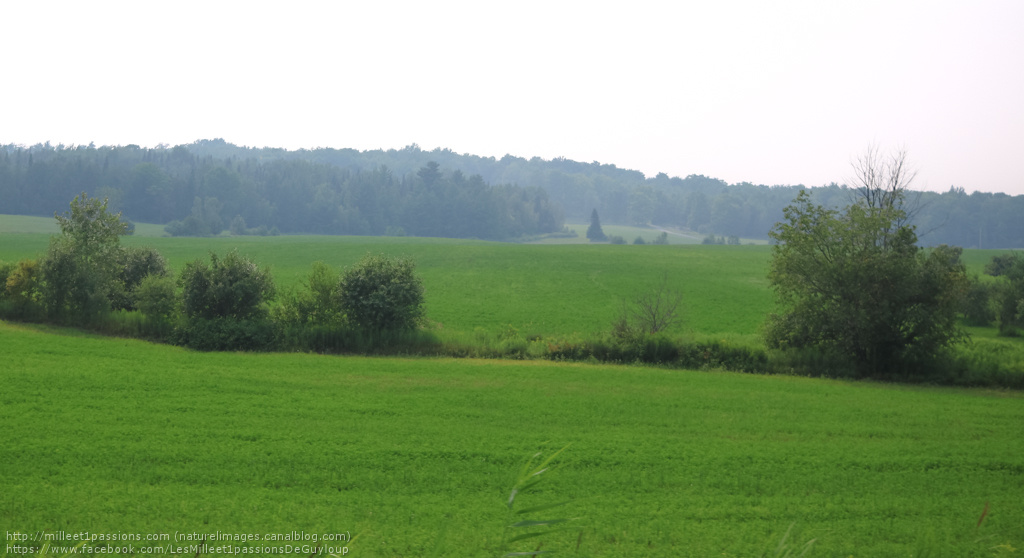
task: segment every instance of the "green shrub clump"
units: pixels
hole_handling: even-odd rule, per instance
[[[198,259],[186,264],[179,278],[179,285],[182,289],[182,309],[187,319],[208,319],[229,318],[239,320],[264,318],[267,313],[266,303],[274,299],[276,291],[269,269],[260,267],[254,262],[233,251],[221,258],[212,253],[210,265]]]
[[[222,258],[211,253],[209,265],[198,259],[186,264],[177,282],[182,290],[181,306],[185,321],[175,330],[175,343],[199,350],[269,350],[276,347],[278,335],[276,325],[266,319],[268,314],[267,303],[274,299],[276,291],[269,269],[264,268],[232,251]]]
[[[349,323],[361,329],[376,332],[415,329],[423,315],[424,291],[421,280],[415,273],[415,264],[409,260],[368,254],[354,266],[344,271],[338,285],[339,308]]]

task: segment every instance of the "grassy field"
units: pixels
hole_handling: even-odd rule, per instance
[[[179,269],[186,261],[235,249],[270,268],[280,289],[299,288],[315,260],[323,260],[338,270],[372,251],[413,258],[426,287],[426,315],[443,334],[471,343],[478,336],[513,334],[521,337],[574,338],[608,331],[625,301],[656,286],[664,276],[683,294],[684,322],[681,331],[728,340],[731,344],[760,345],[759,328],[774,305],[766,276],[770,253],[769,245],[713,246],[695,244],[660,246],[618,246],[603,244],[551,245],[511,244],[469,240],[384,237],[307,236],[182,238],[137,235],[123,238],[124,244],[153,246],[167,257],[172,268]],[[44,254],[51,233],[57,231],[52,219],[37,217],[0,216],[0,260],[12,261]],[[1024,364],[1024,339],[994,338],[995,328],[969,328],[976,353],[998,352],[1003,360]],[[966,250],[963,257],[970,274],[979,274],[992,256],[1005,251]],[[139,225],[140,230],[154,232],[155,225]]]
[[[621,236],[627,243],[632,244],[637,237],[643,238],[646,243],[652,243],[662,233],[661,229],[651,226],[644,226],[602,225],[602,230],[608,237]],[[585,235],[590,223],[582,224],[566,224],[567,228],[577,234],[576,238],[550,238],[532,242],[536,244],[591,244]],[[700,244],[706,235],[690,231],[668,230],[667,240],[669,244]],[[765,239],[741,239],[742,244],[768,244]]]
[[[295,354],[203,353],[58,329],[0,323],[0,449],[0,521],[9,532],[64,531],[167,533],[188,531],[346,533],[357,535],[349,556],[499,556],[509,490],[521,463],[537,449],[551,452],[571,443],[547,487],[521,498],[524,507],[572,499],[556,511],[578,518],[565,530],[541,538],[543,549],[583,556],[774,556],[784,540],[795,555],[813,538],[813,556],[1012,556],[1024,553],[1024,394],[1016,392],[946,389],[622,366],[440,359],[345,358]],[[757,331],[773,301],[765,276],[771,249],[766,246],[527,245],[439,239],[304,236],[189,238],[159,237],[159,227],[142,225],[124,244],[154,246],[178,269],[189,260],[234,249],[271,268],[279,287],[296,288],[317,259],[340,269],[372,251],[413,258],[426,285],[427,315],[444,332],[567,336],[607,331],[623,301],[667,278],[684,295],[686,330],[757,344]],[[0,261],[41,256],[56,228],[51,219],[0,216]],[[1021,340],[995,338],[992,328],[971,328],[980,352],[992,347],[1024,364]],[[967,251],[963,257],[974,274],[998,251]]]
[[[354,263],[368,251],[413,258],[426,287],[427,317],[447,329],[471,333],[477,330],[518,329],[523,335],[584,334],[607,330],[624,301],[659,284],[665,275],[684,296],[687,329],[706,334],[754,335],[773,304],[765,276],[770,249],[766,246],[634,245],[524,245],[465,240],[382,237],[305,236],[180,238],[133,236],[123,238],[123,244],[153,246],[167,257],[172,268],[179,269],[185,262],[234,249],[270,267],[277,283],[282,288],[297,287],[309,272],[313,261],[323,260],[337,270]],[[44,254],[50,234],[36,231],[0,233],[0,260],[10,261]]]
[[[508,490],[522,461],[539,448],[549,451],[571,444],[545,488],[522,497],[526,506],[572,499],[562,513],[577,518],[566,530],[542,537],[543,549],[581,556],[772,556],[791,524],[788,541],[798,551],[813,538],[812,556],[1013,556],[1024,546],[1024,401],[1019,393],[948,389],[631,367],[436,359],[337,358],[312,355],[197,353],[135,341],[0,323],[0,384],[0,448],[0,521],[8,531],[172,532],[351,532],[351,556],[498,556]]]
[[[61,231],[54,217],[45,217],[14,215],[0,215],[0,234],[7,233],[32,233],[57,234]],[[165,234],[163,225],[137,223],[134,235],[145,237],[159,237]]]

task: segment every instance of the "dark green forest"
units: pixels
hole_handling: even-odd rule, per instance
[[[54,215],[79,193],[110,200],[110,207],[132,221],[167,224],[168,233],[184,235],[210,235],[227,229],[244,234],[272,232],[365,235],[406,235],[501,240],[562,231],[564,221],[561,212],[541,188],[486,184],[479,175],[467,175],[459,169],[442,169],[436,162],[428,161],[420,168],[397,174],[382,163],[368,168],[336,166],[289,157],[273,157],[243,152],[240,156],[203,154],[200,144],[152,149],[134,147],[4,147],[0,152],[0,214]]]
[[[596,162],[584,163],[560,158],[480,157],[444,149],[424,150],[415,145],[389,150],[247,148],[216,140],[202,140],[186,145],[159,148],[31,145],[0,147],[0,213],[50,216],[66,208],[67,200],[82,192],[111,199],[111,206],[133,221],[167,224],[176,234],[214,234],[220,231],[375,235],[394,234],[507,240],[562,231],[564,220],[585,224],[595,208],[605,224],[652,224],[685,228],[701,233],[763,239],[804,185],[767,186],[748,183],[731,184],[705,176],[670,177],[663,173],[649,180],[640,172]],[[921,244],[990,248],[1024,247],[1024,196],[976,192],[968,195],[961,187],[943,193],[923,192],[912,194],[912,216]],[[814,202],[835,208],[849,203],[855,192],[850,188],[835,183],[811,188]]]

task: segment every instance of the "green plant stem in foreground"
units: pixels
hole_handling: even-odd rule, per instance
[[[289,354],[199,353],[136,341],[0,323],[0,386],[0,445],[5,451],[0,476],[0,522],[10,531],[172,532],[176,531],[269,532],[296,530],[361,534],[349,556],[421,556],[438,546],[440,556],[496,555],[507,516],[503,506],[524,454],[549,439],[572,444],[571,455],[552,484],[538,486],[537,503],[570,501],[582,535],[547,538],[543,549],[579,556],[771,556],[791,524],[794,549],[814,538],[814,556],[907,556],[932,547],[945,556],[992,556],[1000,548],[1024,549],[1024,400],[1016,393],[614,366],[442,359],[344,358]],[[988,515],[977,524],[988,501]]]
[[[548,478],[556,466],[552,463],[569,446],[566,446],[545,458],[543,452],[537,452],[523,464],[507,501],[508,517],[503,536],[503,547],[507,549],[514,544],[523,544],[523,541],[531,541],[526,543],[537,548],[532,551],[527,550],[508,552],[502,556],[533,556],[550,552],[539,550],[543,543],[539,542],[539,538],[561,530],[571,518],[550,518],[551,511],[570,503],[569,501],[551,502],[524,508],[517,505],[517,499],[521,500],[524,493],[535,491],[542,482]],[[538,518],[537,513],[545,514]]]

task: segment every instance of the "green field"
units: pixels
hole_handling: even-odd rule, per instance
[[[234,249],[270,267],[279,287],[296,289],[309,272],[313,261],[323,260],[337,270],[354,263],[368,251],[413,258],[425,284],[427,318],[447,330],[471,333],[481,329],[489,332],[511,328],[525,335],[556,335],[587,334],[608,330],[623,302],[656,285],[667,275],[671,285],[683,294],[685,311],[684,329],[707,335],[755,336],[774,303],[766,276],[770,253],[769,246],[645,245],[522,245],[468,240],[383,237],[304,236],[185,238],[125,236],[123,244],[153,246],[166,256],[175,270],[194,258],[206,258],[211,251],[221,253]],[[10,261],[44,254],[50,234],[42,232],[0,232],[0,260]],[[963,257],[971,273],[980,274],[986,261],[1001,251],[968,250]],[[44,218],[25,218],[31,222],[21,228],[39,229]],[[2,216],[0,225],[13,217]]]
[[[299,289],[313,262],[321,259],[337,270],[356,262],[369,251],[413,258],[426,289],[426,318],[444,339],[466,345],[511,335],[520,339],[577,340],[608,332],[625,302],[659,284],[664,276],[683,296],[683,325],[673,334],[691,334],[702,339],[756,348],[763,346],[758,330],[775,304],[766,276],[771,250],[767,245],[717,246],[700,244],[627,246],[600,244],[553,245],[496,243],[472,240],[390,237],[307,236],[184,238],[133,236],[123,238],[124,244],[153,246],[167,257],[172,268],[179,269],[188,261],[235,250],[270,268],[280,290]],[[52,219],[37,217],[0,216],[0,246],[0,260],[12,261],[43,255],[49,241],[48,225],[55,232]],[[990,360],[986,355],[995,352],[1010,371],[1019,371],[1024,364],[1024,339],[995,338],[995,328],[968,328],[975,344],[967,349],[978,359]],[[981,274],[984,264],[1001,251],[967,250],[963,256],[970,274]],[[156,225],[139,225],[139,229],[152,230]]]
[[[343,533],[358,535],[348,556],[497,556],[507,515],[504,504],[522,461],[540,449],[549,453],[570,444],[547,486],[520,499],[525,506],[573,500],[557,512],[576,518],[565,530],[541,538],[542,549],[582,556],[777,556],[813,540],[812,556],[1011,556],[1024,554],[1024,398],[1021,392],[903,386],[878,383],[535,361],[369,358],[287,354],[205,353],[48,327],[0,323],[0,449],[0,522],[8,532],[68,531],[166,533],[193,531]],[[684,295],[686,332],[757,345],[759,325],[774,305],[766,276],[769,246],[531,245],[443,239],[304,236],[187,238],[160,237],[155,228],[140,225],[140,235],[123,238],[124,244],[154,246],[178,269],[189,260],[234,249],[270,267],[280,288],[297,288],[316,259],[340,269],[372,251],[413,258],[425,283],[428,318],[437,331],[472,337],[510,330],[524,336],[582,336],[607,332],[623,301],[668,279]],[[56,228],[50,219],[4,216],[0,218],[0,261],[41,256]],[[1024,365],[1021,339],[994,338],[993,328],[972,328],[976,351],[995,349]],[[977,274],[995,251],[967,251],[963,258]],[[535,541],[509,549],[534,551]]]
[[[16,215],[0,215],[0,234],[11,233],[33,233],[58,234],[60,229],[55,219],[51,217],[43,217]],[[142,237],[159,237],[165,234],[163,225],[137,223],[135,227],[134,235]]]
[[[271,269],[279,287],[297,287],[310,271],[312,262],[322,260],[337,269],[353,264],[368,251],[413,258],[426,288],[426,316],[446,329],[470,333],[480,329],[491,331],[511,327],[525,334],[554,335],[586,334],[607,330],[624,301],[660,283],[664,275],[684,295],[685,327],[701,334],[754,335],[773,304],[765,275],[770,251],[767,246],[710,246],[694,245],[646,246],[582,245],[525,245],[466,240],[383,237],[304,236],[185,238],[124,236],[123,244],[152,246],[167,257],[172,268],[179,269],[185,262],[234,249]],[[0,260],[10,261],[44,254],[50,235],[41,232],[15,233],[0,234]]]
[[[519,464],[534,451],[570,445],[545,489],[523,497],[531,506],[571,499],[564,513],[577,519],[566,530],[542,537],[543,549],[583,556],[771,556],[788,529],[796,550],[814,538],[813,556],[1015,556],[1024,546],[1024,405],[1020,393],[938,388],[911,388],[872,383],[629,367],[439,359],[340,358],[311,355],[196,353],[177,348],[42,328],[0,324],[2,367],[0,521],[8,531],[172,532],[352,532],[351,556],[497,556],[509,489]]]
[[[653,243],[663,231],[659,228],[648,226],[602,225],[602,230],[608,237],[621,236],[628,244],[632,244],[637,237],[643,238],[645,243]],[[591,244],[585,235],[590,223],[583,224],[566,224],[566,227],[578,235],[574,238],[553,237],[531,242],[535,244]],[[667,240],[669,244],[701,244],[706,235],[690,231],[674,230],[668,230]],[[768,244],[765,239],[741,239],[742,244]]]

